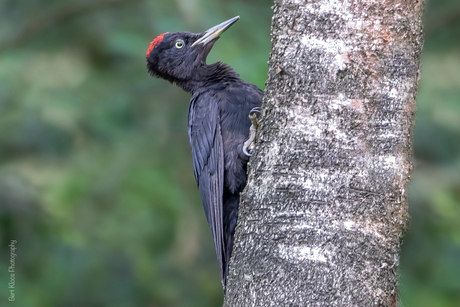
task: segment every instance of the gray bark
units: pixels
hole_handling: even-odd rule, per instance
[[[240,211],[224,306],[396,306],[398,302],[398,272],[400,245],[408,219],[407,186],[411,170],[411,138],[422,43],[421,18],[424,0],[283,0],[275,2],[272,26],[272,49],[261,120],[254,154],[250,162],[248,184],[241,198]]]

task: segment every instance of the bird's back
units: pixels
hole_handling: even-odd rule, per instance
[[[248,116],[252,109],[261,105],[263,92],[255,86],[247,83],[237,77],[230,80],[219,80],[219,82],[209,84],[196,91],[191,100],[189,115],[189,134],[196,177],[208,222],[211,228],[216,246],[216,252],[221,268],[222,282],[225,287],[228,270],[228,264],[233,246],[233,239],[238,215],[239,195],[245,187],[247,178],[246,174],[248,158],[243,151],[243,143],[248,139],[251,123]],[[219,167],[219,162],[213,160],[219,150],[221,145],[222,155],[223,179],[218,184],[222,186],[222,190],[216,189],[210,193],[222,193],[220,197],[216,194],[210,197],[214,199],[223,199],[219,202],[210,203],[209,187],[216,183],[213,171]]]

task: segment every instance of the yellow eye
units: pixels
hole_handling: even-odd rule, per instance
[[[181,49],[184,45],[184,41],[182,40],[177,40],[175,46],[177,49]]]

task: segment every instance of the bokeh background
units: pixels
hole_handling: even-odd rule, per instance
[[[149,77],[145,67],[145,52],[151,40],[162,32],[187,31],[199,32],[238,14],[242,17],[218,42],[208,58],[209,62],[222,61],[231,65],[247,81],[264,88],[270,43],[271,0],[173,0],[169,1],[157,0],[0,0],[0,305],[25,307],[84,306],[221,306],[222,294],[213,245],[194,180],[187,136],[187,116],[189,96],[167,82]],[[460,307],[460,3],[456,0],[428,0],[425,20],[426,34],[414,137],[415,169],[410,186],[411,225],[404,243],[401,261],[401,298],[404,307]],[[16,302],[8,302],[8,245],[12,239],[17,240],[16,277]]]

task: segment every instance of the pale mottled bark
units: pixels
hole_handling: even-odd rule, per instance
[[[255,152],[251,160],[248,185],[243,194],[227,291],[224,306],[396,306],[398,301],[398,273],[400,242],[408,221],[407,186],[411,169],[411,138],[422,43],[421,19],[423,0],[283,0],[275,2],[272,29],[272,50],[261,121]]]

